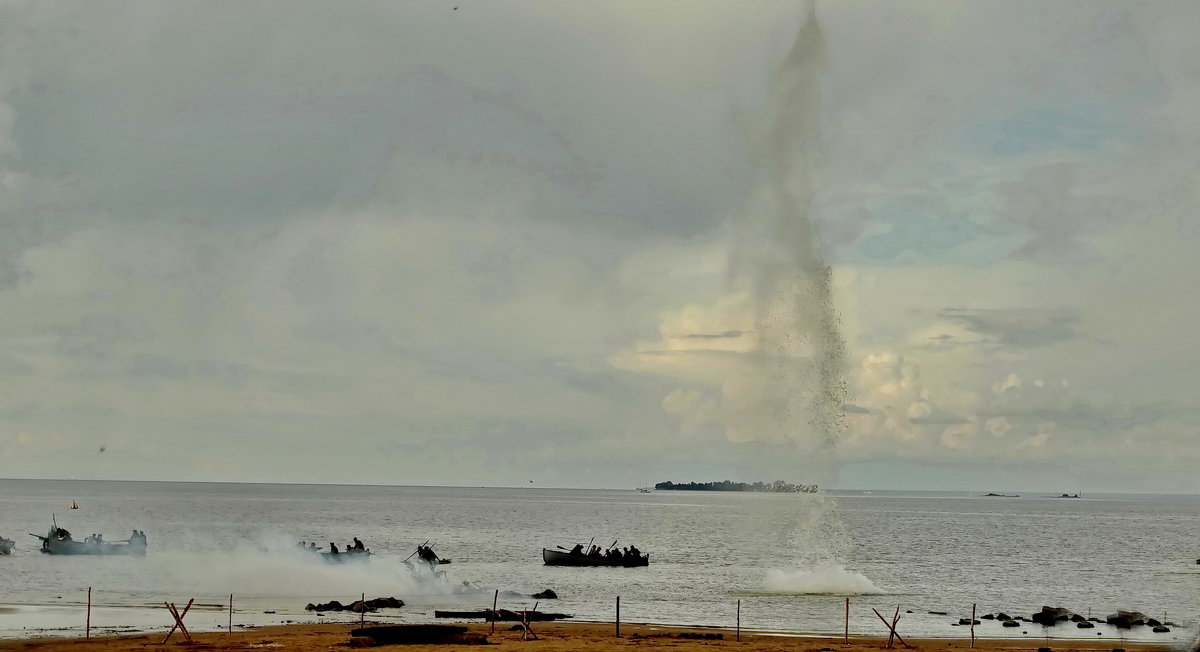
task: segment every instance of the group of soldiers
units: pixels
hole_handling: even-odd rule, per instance
[[[365,544],[355,536],[352,543],[347,543],[343,552],[351,554],[361,552],[366,552]],[[313,542],[300,541],[297,545],[298,549],[314,552],[320,551],[317,544]],[[343,554],[334,542],[329,542],[329,554]]]
[[[611,547],[605,551],[600,546],[592,545],[585,553],[583,544],[576,544],[574,548],[570,551],[570,554],[579,555],[596,558],[615,559],[636,559],[641,557],[641,551],[632,545],[624,548]]]

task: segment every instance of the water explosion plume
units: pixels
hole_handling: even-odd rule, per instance
[[[752,355],[751,388],[734,417],[734,427],[754,439],[800,446],[806,480],[827,487],[834,478],[837,443],[844,429],[845,373],[845,347],[832,295],[830,268],[823,257],[812,210],[820,143],[819,86],[825,63],[824,41],[814,4],[810,2],[807,15],[786,58],[772,77],[770,101],[756,146],[756,157],[766,174],[738,223],[738,239],[731,258],[731,283],[753,296],[758,346]],[[831,500],[821,494],[806,497],[792,540],[802,566],[839,568],[849,543]]]

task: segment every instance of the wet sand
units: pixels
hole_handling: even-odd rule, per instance
[[[617,652],[631,650],[732,650],[758,652],[793,650],[800,652],[863,652],[879,650],[886,645],[886,637],[851,637],[848,646],[841,637],[780,635],[742,632],[740,642],[735,639],[735,632],[723,629],[630,624],[621,624],[621,638],[616,637],[612,623],[533,623],[532,630],[538,640],[522,640],[522,631],[511,631],[512,623],[497,623],[494,634],[488,624],[469,623],[469,633],[484,635],[494,648],[543,652]],[[265,627],[231,632],[206,632],[192,634],[194,644],[186,644],[178,631],[171,638],[167,648],[218,650],[296,650],[301,652],[349,649],[352,630],[358,625],[339,624],[299,624]],[[52,638],[0,641],[0,651],[23,650],[89,652],[141,651],[158,648],[166,633],[165,629],[151,634],[66,639]],[[1033,652],[1046,645],[1055,650],[1112,652],[1116,643],[1090,640],[1045,640],[977,639],[974,648],[993,651],[1009,650]],[[969,638],[907,639],[909,649],[927,652],[968,650],[972,646]],[[1170,645],[1145,642],[1126,642],[1119,645],[1130,652],[1170,651]],[[459,649],[461,645],[422,644],[383,647],[415,651]],[[707,634],[724,636],[720,639],[693,638]],[[894,649],[907,649],[897,641]]]

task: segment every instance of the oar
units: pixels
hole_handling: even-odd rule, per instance
[[[611,550],[617,544],[618,540],[614,540],[614,542],[606,549]]]
[[[406,561],[416,554],[417,551],[415,551],[409,555],[404,561]],[[429,540],[425,540],[427,541],[425,542],[419,546],[418,545],[418,549],[429,543]]]

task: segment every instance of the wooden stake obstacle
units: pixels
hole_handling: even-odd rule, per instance
[[[182,613],[178,611],[174,603],[164,603],[176,622],[174,623],[161,644],[165,645],[178,627],[188,643],[193,642],[191,636],[182,622],[184,617],[194,602],[194,598],[190,599]]]
[[[893,621],[889,624],[888,620],[874,608],[872,610],[889,630],[889,638],[886,647],[892,647],[892,638],[895,637],[903,645],[907,648],[911,648],[898,633],[896,630],[896,624],[899,618],[899,606]]]

